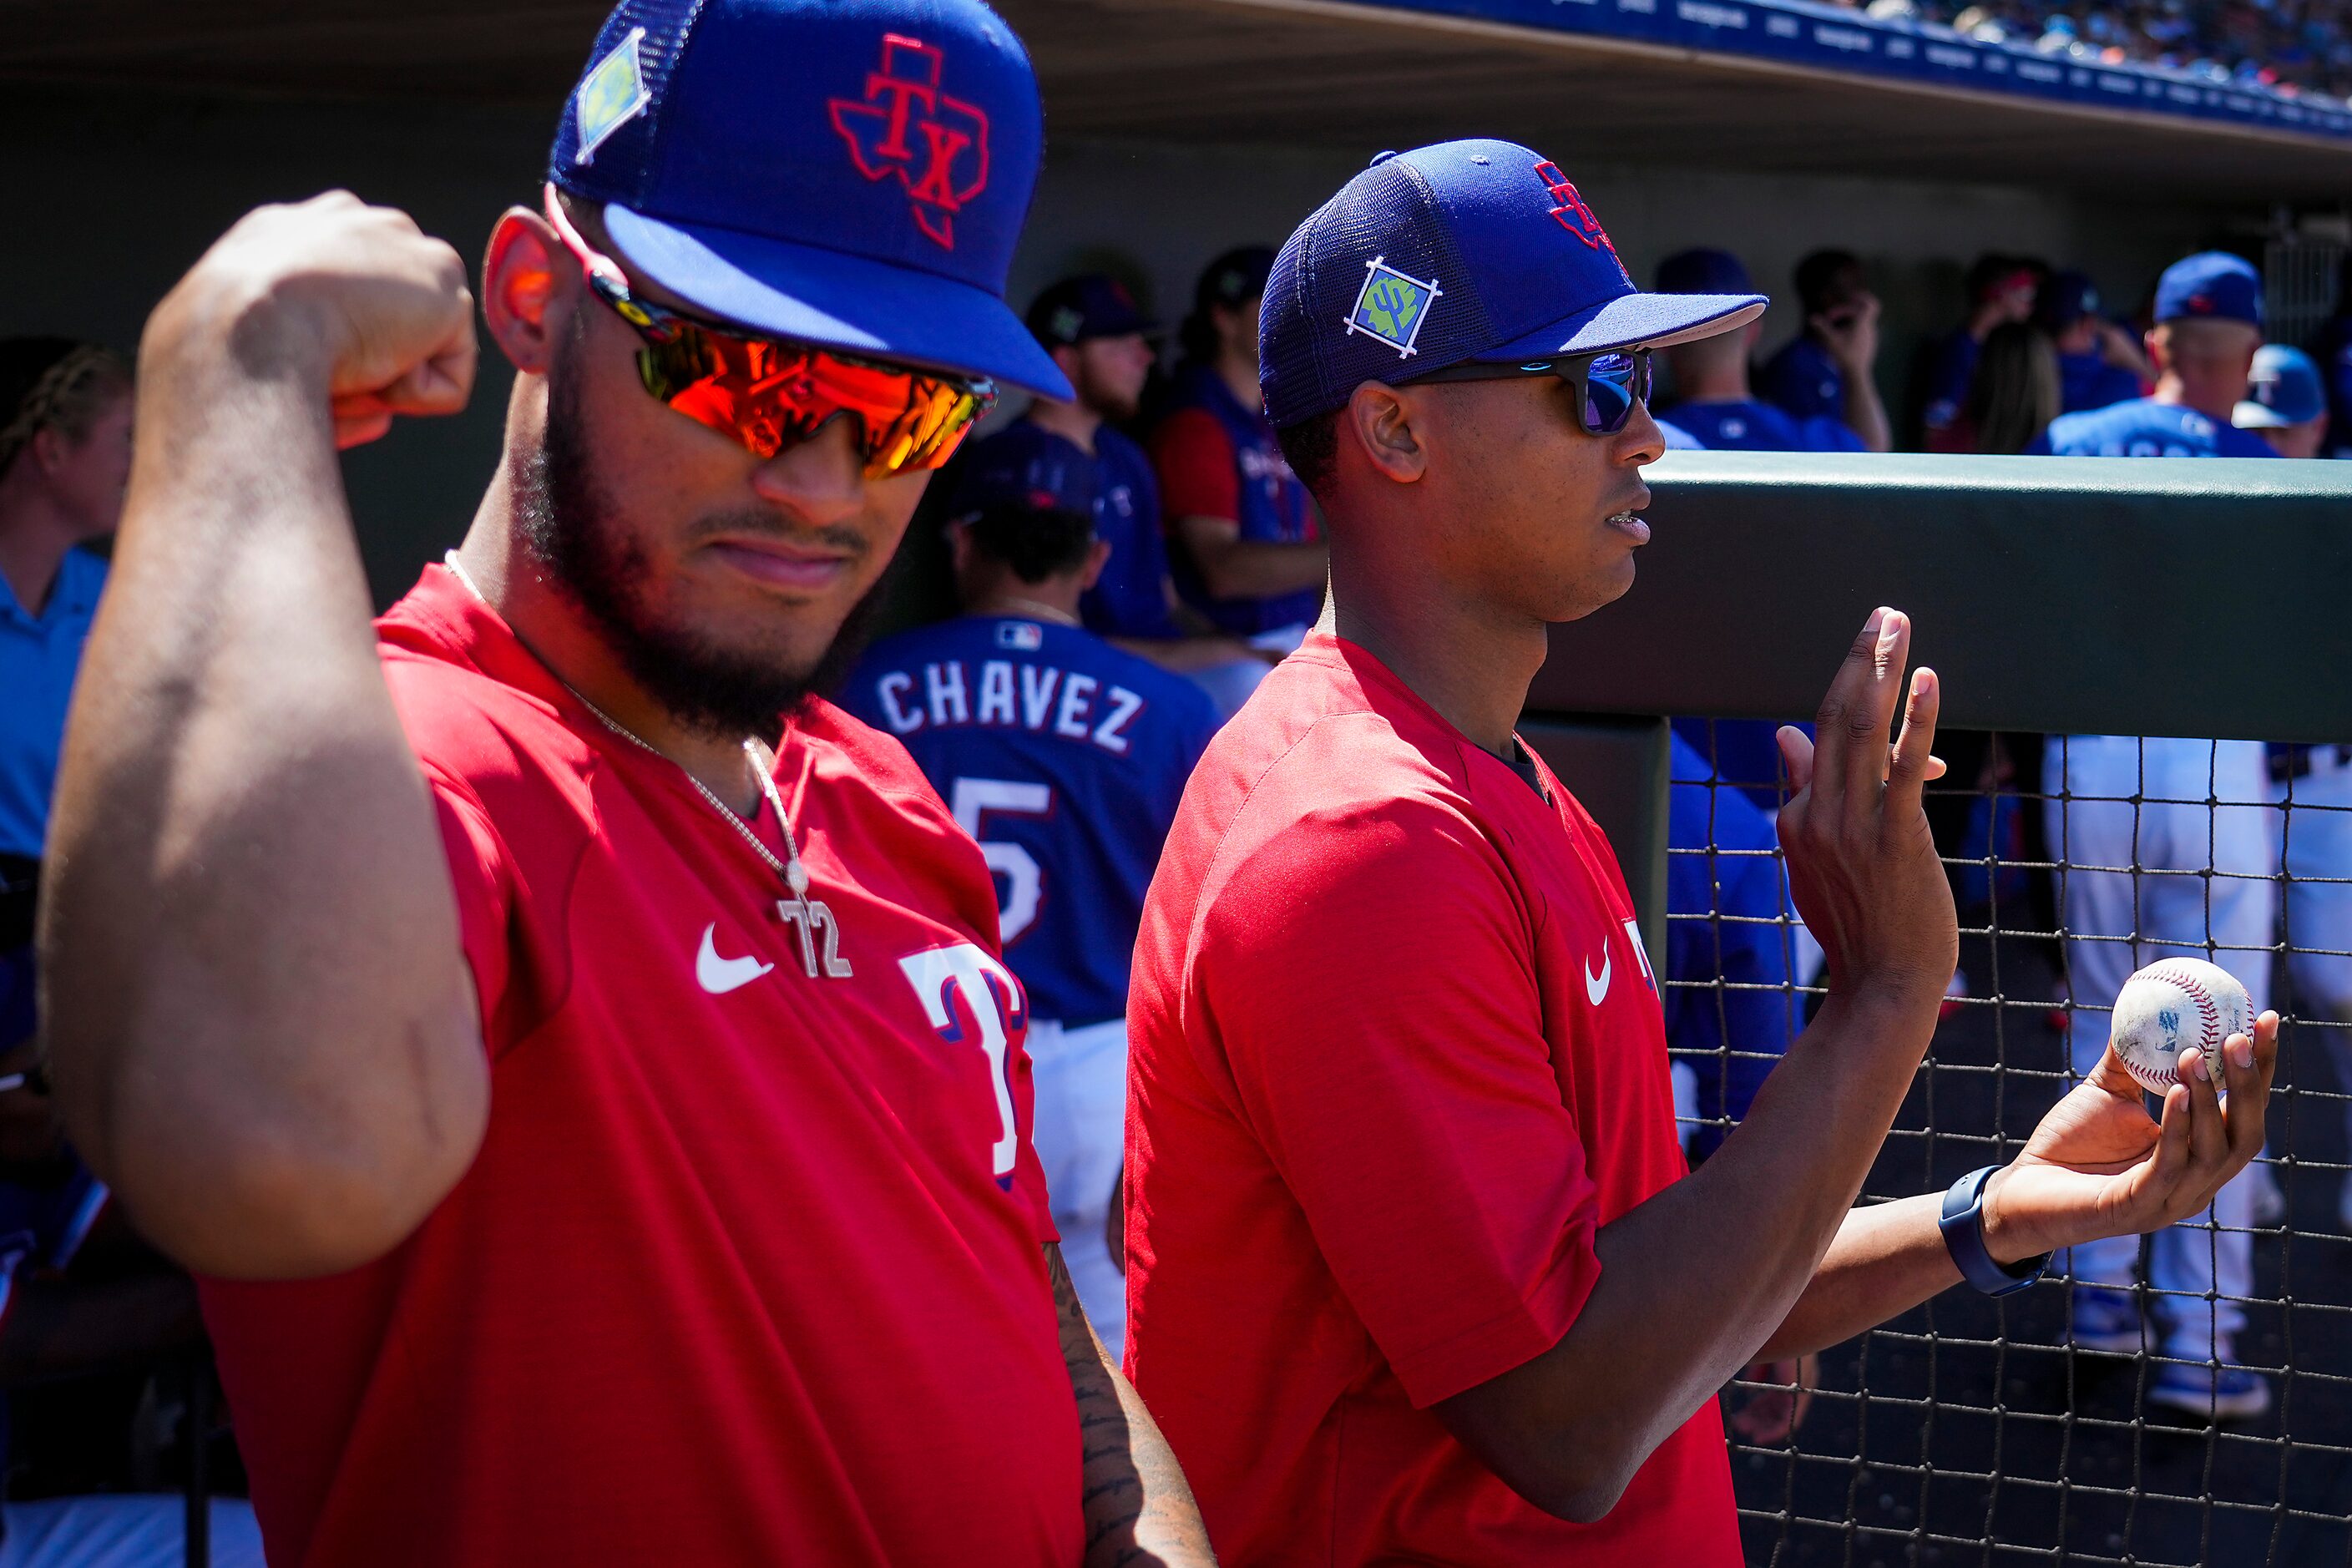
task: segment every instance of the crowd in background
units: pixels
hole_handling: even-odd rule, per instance
[[[2105,64],[2140,63],[2185,71],[2208,82],[2344,100],[2352,94],[2352,44],[2342,6],[2330,0],[2122,0],[2084,8],[2058,0],[1836,0],[1881,19],[1907,19],[1945,26],[1980,41],[2024,43],[2047,52]]]

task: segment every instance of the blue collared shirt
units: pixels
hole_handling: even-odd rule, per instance
[[[8,695],[0,708],[0,853],[37,858],[43,850],[71,689],[108,571],[106,562],[83,551],[70,549],[63,558],[47,604],[37,617],[19,605],[5,579],[0,579],[0,689]]]

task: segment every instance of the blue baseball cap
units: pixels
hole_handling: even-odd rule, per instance
[[[1094,458],[1065,440],[1034,442],[990,440],[976,443],[955,490],[949,519],[965,522],[995,507],[1007,504],[1034,510],[1066,510],[1091,521],[1100,486],[1099,468]]]
[[[1008,382],[1063,401],[1074,395],[1066,379],[1003,298],[1006,274],[1040,165],[1043,118],[1034,73],[1018,37],[980,0],[624,0],[604,23],[557,129],[547,177],[565,193],[604,205],[604,227],[630,266],[699,310],[751,330],[859,354]]]
[[[2094,281],[2081,271],[2067,270],[2055,273],[2042,284],[2037,297],[2035,313],[2038,323],[2052,333],[2063,332],[2085,317],[2097,315],[2101,308],[2101,298]]]
[[[1680,251],[1663,259],[1655,272],[1655,288],[1658,292],[1685,295],[1726,294],[1747,295],[1754,292],[1751,278],[1744,264],[1733,254],[1717,248],[1701,247]]]
[[[1281,248],[1265,285],[1260,332],[1261,384],[1272,423],[1284,428],[1342,405],[1363,381],[1400,383],[1465,362],[1521,363],[1686,341],[1738,327],[1761,312],[1767,301],[1752,292],[1687,295],[1644,293],[1636,289],[1597,217],[1558,166],[1525,146],[1496,140],[1466,140],[1381,155],[1307,219]]]
[[[1049,350],[1099,338],[1154,332],[1159,325],[1140,310],[1126,284],[1098,272],[1061,279],[1043,290],[1033,301],[1025,317],[1030,330]]]
[[[2259,327],[2263,324],[2263,286],[2255,268],[2241,258],[2225,252],[2206,252],[2191,256],[2168,267],[2159,278],[2154,313],[2156,322],[2198,318],[2235,321]]]
[[[2250,375],[2247,399],[2236,405],[2231,422],[2241,429],[2287,428],[2315,420],[2326,411],[2327,402],[2323,378],[2315,363],[2304,352],[2288,345],[2269,343],[2256,350]]]

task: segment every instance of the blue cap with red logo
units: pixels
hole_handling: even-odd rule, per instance
[[[2307,354],[2289,345],[2271,343],[2261,346],[2254,354],[2249,376],[2248,396],[2235,406],[2232,423],[2242,429],[2287,428],[2316,419],[2327,411],[2326,388],[2317,366]]]
[[[1598,219],[1558,166],[1526,147],[1502,141],[1471,139],[1380,157],[1302,224],[1281,249],[1266,284],[1261,320],[1261,383],[1270,417],[1281,428],[1339,407],[1365,380],[1396,384],[1466,361],[1520,363],[1687,341],[1739,326],[1760,312],[1767,301],[1755,293],[1666,295],[1638,291]]]
[[[2187,258],[2167,268],[2158,281],[2154,314],[2157,323],[2196,318],[2234,321],[2259,327],[2263,324],[2263,286],[2256,269],[2242,258],[2224,252],[2205,252]]]
[[[1073,395],[1065,378],[1003,299],[1005,278],[1040,164],[1043,117],[1031,63],[1013,29],[978,0],[624,0],[606,20],[564,110],[550,156],[549,179],[571,195],[604,204],[604,223],[623,261],[699,310],[748,329],[862,355],[1010,382],[1061,400]]]

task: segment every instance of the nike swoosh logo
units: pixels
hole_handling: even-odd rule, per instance
[[[1597,973],[1593,973],[1588,963],[1585,981],[1589,1005],[1598,1006],[1607,994],[1612,976],[1612,960],[1607,941],[1604,935],[1603,961]]]
[[[751,956],[731,959],[720,957],[714,945],[715,922],[704,930],[696,963],[696,978],[704,990],[711,994],[723,994],[749,984],[769,973],[773,966]]]

